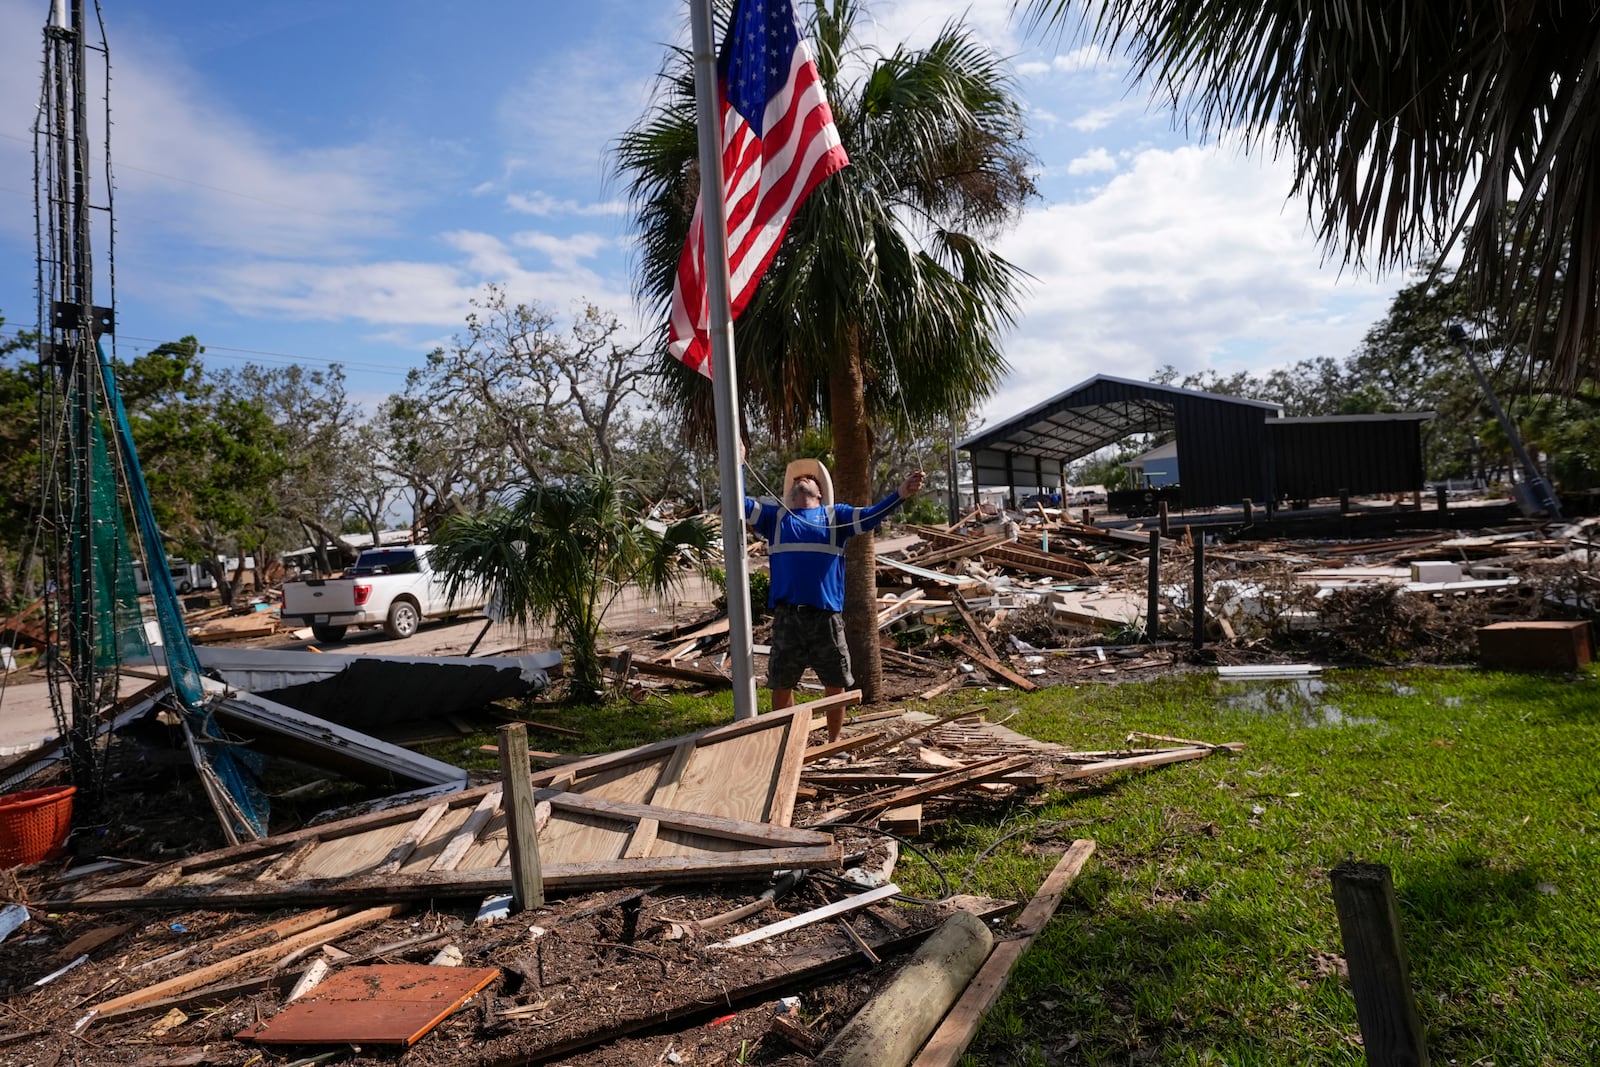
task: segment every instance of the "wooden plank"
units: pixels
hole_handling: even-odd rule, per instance
[[[984,561],[998,563],[1011,570],[1020,570],[1040,576],[1066,578],[1094,577],[1098,575],[1096,568],[1073,558],[1057,553],[1048,553],[1024,547],[1015,543],[1007,543],[986,549],[979,555]]]
[[[767,819],[778,825],[787,826],[791,824],[796,801],[795,788],[784,783],[793,783],[797,786],[805,760],[811,726],[803,730],[796,719],[789,727],[786,744],[773,771],[770,789],[771,799]],[[850,690],[837,695],[834,699],[845,698],[856,693],[855,699],[859,701],[859,691]],[[814,712],[816,708],[808,706],[807,710]]]
[[[979,707],[947,713],[928,723],[923,724],[903,734],[898,735],[872,747],[859,755],[862,757],[869,756],[901,744],[910,739],[954,722],[974,716],[985,714],[990,709],[986,706]]]
[[[921,803],[889,808],[880,816],[878,824],[881,828],[907,836],[917,836],[921,834],[923,807]]]
[[[499,729],[501,776],[509,845],[509,864],[512,874],[512,912],[518,912],[544,906],[544,894],[539,851],[536,807],[527,754],[527,733],[524,724],[514,722]]]
[[[104,945],[133,929],[133,924],[120,924],[93,929],[81,935],[54,953],[54,958],[59,962],[65,962],[75,959],[79,956],[90,954]]]
[[[352,931],[401,913],[407,908],[406,904],[391,904],[360,911],[291,936],[278,943],[244,953],[139,990],[96,1004],[90,1011],[96,1015],[192,990],[282,957],[303,947],[310,947],[336,939]]]
[[[812,714],[813,719],[809,725],[811,731],[827,725],[825,717],[821,719],[814,718],[820,713],[824,713],[831,708],[841,706],[847,707],[859,704],[862,698],[862,692],[858,689],[850,689],[838,694],[826,695],[797,706]]]
[[[974,618],[965,600],[960,594],[956,593],[951,595],[951,604],[961,620],[977,642],[984,655],[992,660],[997,659],[996,653],[988,641],[986,632],[978,624]]]
[[[430,866],[430,871],[447,872],[455,869],[482,830],[493,816],[500,803],[504,791],[497,785],[484,793],[479,803],[465,822],[461,825],[440,854]]]
[[[874,743],[884,736],[881,732],[876,731],[847,737],[843,737],[836,741],[810,746],[805,750],[803,762],[807,764]]]
[[[1422,1026],[1410,985],[1409,964],[1390,872],[1387,866],[1346,860],[1330,870],[1330,880],[1364,1048],[1370,1067],[1426,1067],[1430,1063]]]
[[[711,945],[711,949],[728,949],[753,944],[786,934],[818,922],[826,921],[900,894],[900,888],[891,882],[877,888],[788,918]]]
[[[470,897],[511,891],[511,873],[506,866],[460,871],[431,871],[400,875],[330,878],[274,885],[251,882],[167,886],[151,890],[109,889],[75,900],[71,906],[81,909],[111,909],[131,907],[212,906],[216,908],[328,904],[356,898],[407,903],[443,897]],[[543,865],[545,891],[604,888],[739,878],[793,868],[838,868],[843,853],[838,845],[785,847],[683,856],[666,856]]]
[[[1192,749],[1174,749],[1154,754],[1118,759],[1113,759],[1058,769],[1055,776],[1058,780],[1075,780],[1099,776],[1126,770],[1141,770],[1179,762],[1203,758],[1220,750],[1237,751],[1241,746],[1237,742],[1223,745]]]
[[[450,808],[448,803],[438,803],[424,810],[402,839],[375,869],[374,873],[394,873],[399,871],[407,860]]]
[[[913,1061],[911,1067],[955,1067],[971,1042],[982,1020],[1004,990],[1014,967],[1058,908],[1062,896],[1080,872],[1096,846],[1092,840],[1080,839],[1073,843],[1014,923],[1013,928],[1020,936],[999,944]]]
[[[976,661],[992,673],[1025,691],[1036,691],[1039,685],[1016,673],[993,657],[985,655],[965,642],[953,636],[947,635],[942,640]]]
[[[908,561],[919,567],[933,567],[951,560],[967,558],[976,556],[986,549],[990,549],[1005,543],[1008,539],[1003,535],[989,535],[975,538],[956,538],[954,543],[947,543],[942,547],[923,554],[912,560]]]
[[[269,938],[274,941],[316,926],[340,917],[344,912],[337,908],[324,908],[306,912],[301,912],[265,926],[255,927],[223,938],[211,944],[210,949],[215,950],[264,938]]]
[[[649,803],[658,806],[670,806],[696,747],[692,738],[680,743],[663,768],[660,777],[649,796]],[[623,858],[635,858],[648,855],[656,840],[659,829],[659,819],[645,818],[638,821],[626,847]]]
[[[999,778],[1030,766],[1036,758],[1031,756],[1008,757],[1002,756],[972,764],[963,770],[934,775],[916,784],[884,794],[870,794],[863,798],[856,798],[847,803],[843,810],[827,813],[822,820],[809,825],[830,825],[848,818],[865,816],[892,807],[896,807],[923,800],[970,785]]]
[[[731,677],[714,671],[702,670],[645,659],[634,656],[631,667],[632,671],[638,674],[691,682],[711,688],[731,687],[733,683]]]

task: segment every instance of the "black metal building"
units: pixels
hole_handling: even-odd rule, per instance
[[[1406,414],[1283,419],[1277,404],[1107,376],[1099,374],[1015,416],[987,427],[958,445],[971,455],[975,489],[1031,486],[1044,489],[1060,485],[1066,465],[1135,434],[1173,435],[1181,458],[1182,500],[1187,507],[1332,496],[1343,490],[1358,493],[1415,491],[1424,484],[1419,425],[1431,414]]]

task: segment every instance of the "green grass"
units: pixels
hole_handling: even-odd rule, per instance
[[[1098,849],[1017,971],[964,1062],[970,1065],[1119,1064],[1364,1064],[1353,1000],[1337,969],[1343,952],[1327,872],[1345,858],[1387,864],[1393,873],[1415,995],[1435,1065],[1600,1065],[1600,673],[1549,677],[1456,670],[1330,672],[1317,682],[1223,682],[1206,673],[1133,684],[952,697],[938,709],[981,701],[1020,732],[1080,749],[1115,748],[1131,730],[1245,744],[1244,752],[1129,774],[1007,802],[965,802],[921,843],[956,890],[1028,899],[1072,838],[1094,838]],[[533,717],[585,732],[548,744],[570,751],[608,750],[727,722],[732,702],[726,695],[590,708],[539,708]],[[936,896],[941,879],[915,855],[905,854],[896,877],[909,892]]]
[[[1095,689],[1049,690],[1005,702],[1021,732],[1078,747],[1102,747],[1134,730],[1247,744],[1243,754],[1171,766],[1049,796],[1045,803],[941,828],[934,849],[946,869],[965,872],[979,852],[1012,834],[978,864],[967,890],[1027,896],[1048,870],[1062,841],[1094,837],[1099,850],[1023,963],[965,1062],[972,1064],[1363,1064],[1353,1001],[1335,966],[1342,952],[1327,872],[1347,857],[1386,864],[1393,873],[1414,988],[1435,1064],[1600,1064],[1600,841],[1597,801],[1600,685],[1596,675],[1549,678],[1459,671],[1331,673],[1318,693],[1297,682],[1221,683],[1206,675]]]

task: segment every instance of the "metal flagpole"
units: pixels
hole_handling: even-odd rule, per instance
[[[697,124],[701,179],[701,205],[709,328],[721,491],[721,508],[735,720],[749,718],[756,714],[748,567],[743,506],[744,496],[740,452],[736,373],[734,363],[726,225],[721,157],[722,143],[716,77],[711,0],[689,0],[696,90]]]

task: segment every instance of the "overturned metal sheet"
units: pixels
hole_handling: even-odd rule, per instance
[[[498,700],[535,695],[549,688],[549,670],[562,662],[559,651],[497,657],[360,655],[284,650],[207,646],[196,649],[202,667],[236,689],[263,696],[327,720],[363,729],[432,719],[480,707]]]

